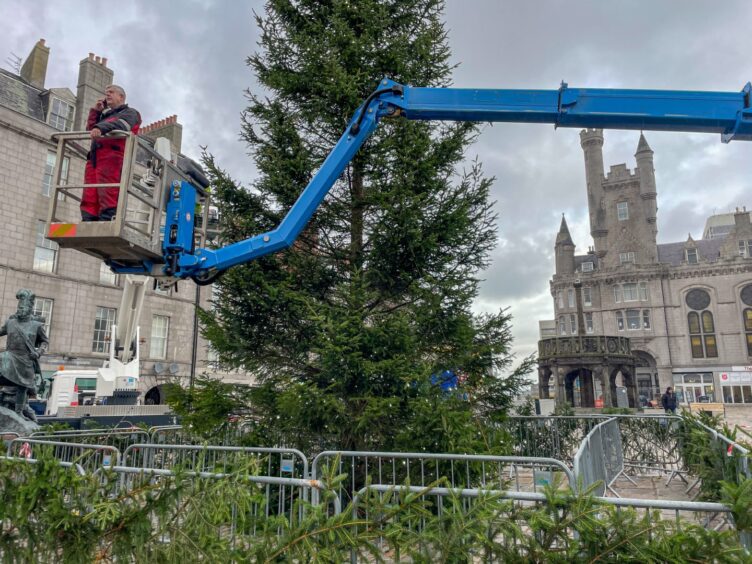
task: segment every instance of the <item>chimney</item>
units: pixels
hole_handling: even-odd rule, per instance
[[[741,209],[737,207],[734,216],[734,221],[736,229],[749,229],[751,221],[750,220],[750,213],[746,211],[746,206],[741,208]]]
[[[180,153],[182,141],[182,126],[177,120],[177,115],[172,115],[149,124],[140,128],[139,133],[153,141],[160,137],[165,137],[170,141],[171,147],[171,151],[176,155]]]
[[[23,65],[20,73],[21,77],[37,88],[44,89],[48,61],[50,49],[45,44],[45,39],[40,39],[35,45]]]
[[[74,130],[84,130],[90,108],[94,106],[97,100],[104,97],[104,91],[107,85],[113,84],[114,72],[107,67],[107,58],[97,56],[93,53],[89,53],[87,58],[81,60],[79,67],[75,121]]]

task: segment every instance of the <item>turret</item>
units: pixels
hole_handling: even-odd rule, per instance
[[[599,129],[585,129],[580,132],[581,144],[584,154],[590,225],[591,232],[595,245],[596,254],[600,257],[605,256],[607,250],[606,245],[606,237],[608,232],[606,225],[605,210],[603,206],[603,187],[604,171],[602,147],[604,142],[603,131]]]
[[[657,196],[655,174],[653,159],[653,152],[642,133],[641,133],[637,149],[635,155],[637,168],[636,172],[639,178],[640,188],[640,196],[642,203],[644,212],[644,216],[649,226],[649,232],[652,236],[651,240],[647,242],[651,248],[656,250],[652,254],[657,257],[656,238],[657,240]]]
[[[564,215],[562,213],[562,219],[559,231],[556,238],[555,248],[556,262],[556,275],[573,275],[575,268],[574,254],[575,252],[575,246],[571,238]]]

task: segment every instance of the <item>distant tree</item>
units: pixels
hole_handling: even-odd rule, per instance
[[[488,198],[492,179],[485,177],[477,160],[462,168],[465,152],[478,132],[474,124],[412,122],[386,119],[344,172],[293,248],[230,270],[218,283],[214,311],[202,316],[204,332],[227,367],[241,367],[256,375],[258,386],[248,393],[234,393],[233,400],[254,413],[263,440],[282,434],[303,448],[322,437],[341,448],[421,448],[438,451],[487,449],[499,444],[488,423],[506,413],[531,360],[512,370],[511,321],[509,314],[474,315],[470,307],[478,293],[479,273],[487,265],[496,237],[496,217]],[[448,86],[452,70],[445,26],[442,21],[443,0],[366,0],[332,1],[270,0],[256,20],[261,31],[260,51],[247,59],[262,89],[249,93],[242,131],[260,175],[249,190],[235,183],[210,154],[204,157],[222,217],[224,241],[236,241],[276,227],[343,132],[355,110],[385,75],[406,84]],[[457,392],[446,392],[430,380],[448,369],[463,380]],[[226,397],[226,388],[214,386],[202,392]]]

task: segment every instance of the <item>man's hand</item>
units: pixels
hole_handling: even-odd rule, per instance
[[[31,351],[30,350],[29,355],[33,360],[37,360],[39,359],[41,355],[39,352],[40,351]]]
[[[90,132],[90,135],[92,139],[94,139],[102,136],[102,134],[101,130],[97,128],[93,128]]]
[[[105,109],[105,99],[100,99],[95,103],[94,108],[96,111],[101,112]]]

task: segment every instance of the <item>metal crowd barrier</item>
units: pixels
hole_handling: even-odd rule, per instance
[[[583,416],[511,416],[501,425],[510,435],[514,456],[532,456],[554,458],[571,465],[581,442],[593,428],[605,418],[599,415],[587,415]]]
[[[37,438],[28,438],[22,437],[12,440],[7,449],[7,457],[13,458],[36,459],[35,453],[39,451],[47,451],[56,459],[62,462],[78,464],[88,472],[97,472],[103,469],[120,464],[120,452],[116,447],[108,445],[84,444],[61,441],[50,441]]]
[[[142,442],[149,442],[155,444],[199,445],[203,444],[207,441],[191,433],[190,430],[180,425],[168,425],[164,426],[157,426],[151,427],[148,431],[148,440]],[[223,446],[239,446],[247,432],[247,427],[249,423],[243,422],[238,425],[232,427],[228,427],[220,438],[214,438],[212,444]]]
[[[480,488],[494,487],[500,489],[512,488],[516,491],[538,491],[543,485],[555,482],[555,474],[560,473],[567,485],[574,490],[576,486],[574,474],[563,462],[552,458],[538,457],[518,457],[482,455],[346,451],[324,451],[315,457],[311,466],[311,479],[321,478],[324,464],[336,464],[338,474],[348,473],[348,480],[339,486],[337,493],[345,504],[361,488],[371,483],[389,483],[395,486],[406,483],[418,486],[426,486],[444,477],[451,487]]]
[[[173,445],[144,443],[131,445],[123,452],[123,465],[133,467],[170,470],[176,467],[186,470],[208,471],[224,473],[232,472],[236,467],[246,465],[249,460],[259,462],[259,472],[269,476],[283,476],[303,479],[308,477],[308,460],[302,452],[296,449],[286,448],[244,447],[204,445]]]
[[[612,486],[615,481],[619,476],[624,475],[633,485],[637,485],[633,480],[624,474],[625,469],[621,434],[617,418],[611,418],[596,425],[585,438],[582,442],[574,458],[574,470],[578,486],[584,489],[595,486],[596,495],[603,496],[607,490],[619,498],[619,496]]]
[[[360,489],[354,494],[351,507],[352,515],[355,520],[362,510],[368,517],[369,511],[366,494],[373,491],[379,494],[406,493],[417,494],[422,497],[435,497],[440,499],[435,505],[440,514],[444,507],[440,500],[448,496],[455,496],[467,501],[483,496],[494,496],[523,504],[545,504],[547,500],[545,493],[473,488],[422,487],[409,485],[397,486],[390,484],[371,484]],[[687,513],[691,521],[698,521],[710,529],[715,518],[721,516],[721,523],[714,526],[717,530],[732,523],[731,510],[725,505],[718,503],[665,500],[653,500],[629,498],[595,497],[594,501],[598,504],[616,506],[618,510],[625,508],[644,510],[648,528],[655,517],[650,510],[661,510],[660,519],[666,518],[666,513],[672,514],[679,527],[682,519]],[[741,534],[742,545],[748,549],[752,548],[752,543]],[[351,551],[351,563],[358,562],[358,553]],[[423,522],[419,521],[412,524],[419,531]],[[576,534],[573,527],[572,535]],[[462,508],[467,506],[464,502]]]

